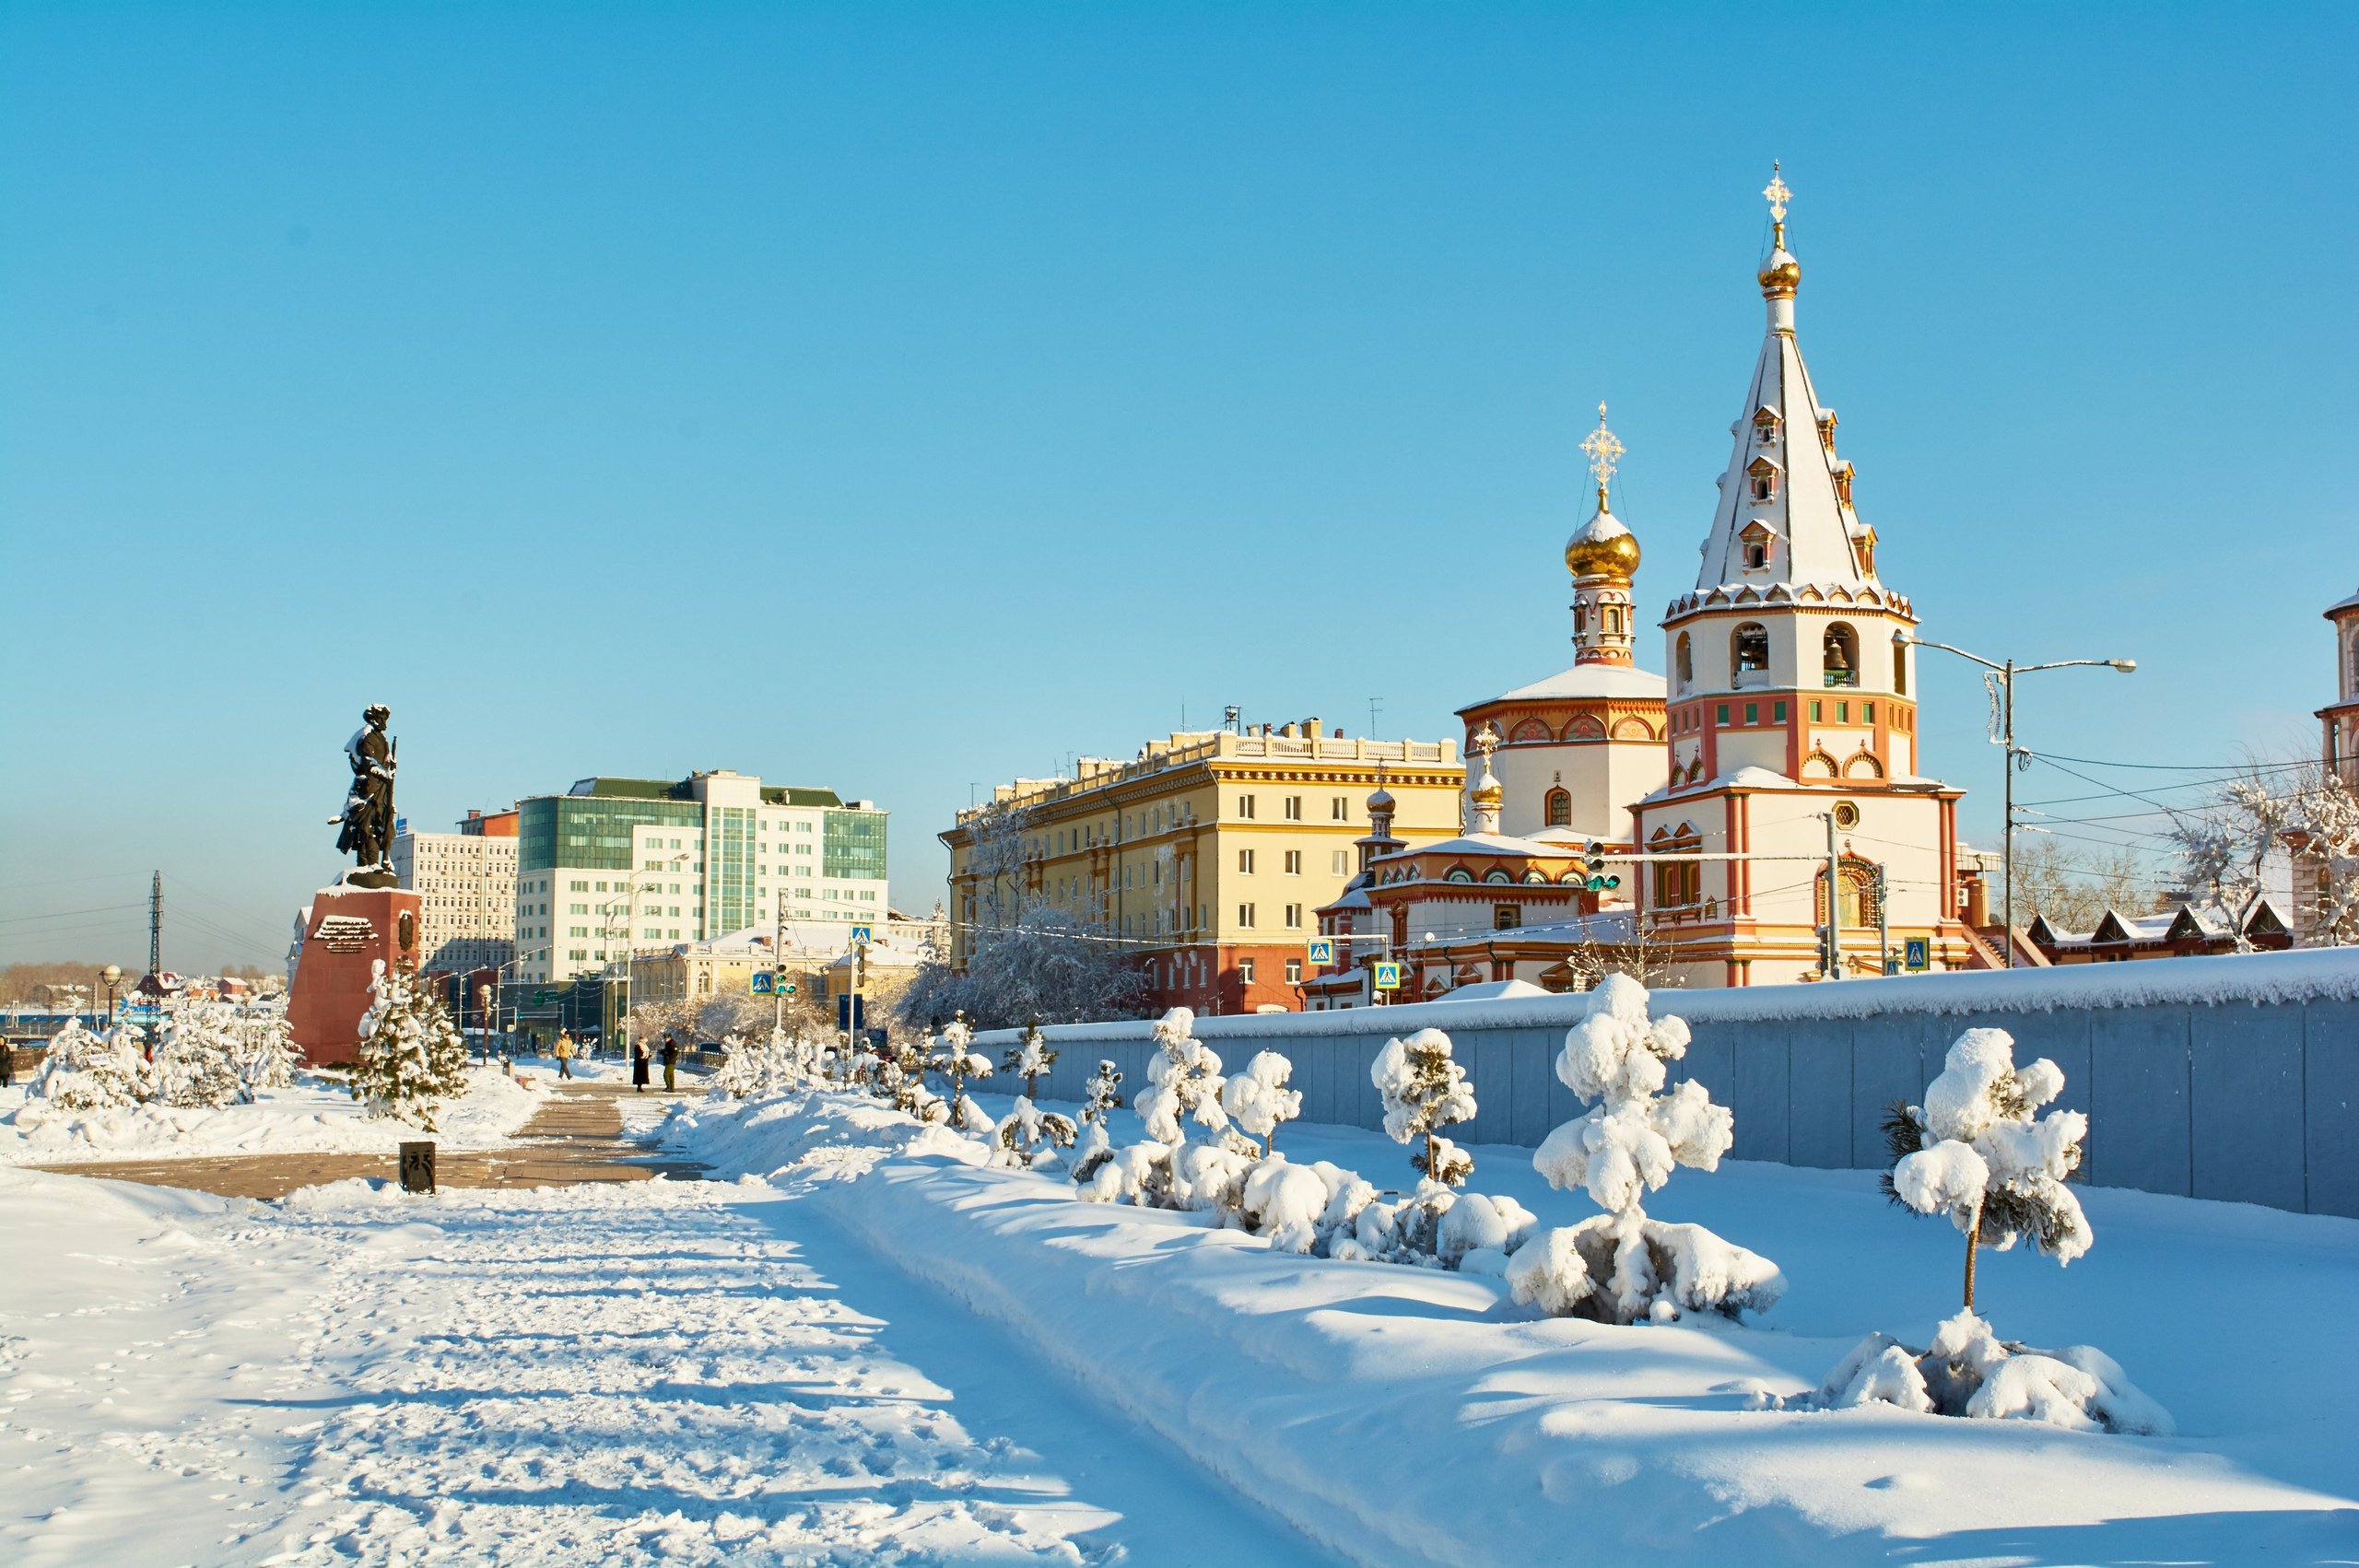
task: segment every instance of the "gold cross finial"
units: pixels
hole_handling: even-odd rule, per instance
[[[1773,159],[1773,178],[1762,193],[1769,202],[1774,226],[1774,244],[1776,249],[1782,249],[1784,244],[1784,223],[1792,192],[1782,180],[1779,161]]]
[[[1590,458],[1590,468],[1602,496],[1616,467],[1617,460],[1627,450],[1606,426],[1607,404],[1600,402],[1598,427],[1580,444],[1580,448]]]

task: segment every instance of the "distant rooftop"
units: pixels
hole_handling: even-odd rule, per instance
[[[595,776],[577,780],[567,792],[569,796],[670,801],[694,801],[693,778],[675,781]],[[786,786],[763,786],[759,793],[766,803],[804,807],[841,807],[844,803],[839,793],[831,790]]]

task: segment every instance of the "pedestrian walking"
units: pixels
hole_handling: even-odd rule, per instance
[[[575,1054],[575,1045],[569,1032],[561,1031],[554,1047],[554,1055],[557,1062],[559,1078],[571,1079],[570,1062]]]
[[[667,1093],[675,1091],[675,1070],[680,1052],[676,1041],[667,1035],[662,1052],[664,1089]]]
[[[649,1046],[642,1037],[633,1043],[632,1080],[635,1093],[643,1092],[649,1083],[651,1060]]]

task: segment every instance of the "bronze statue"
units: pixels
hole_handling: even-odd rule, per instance
[[[393,825],[393,789],[396,743],[385,732],[391,712],[384,705],[371,705],[364,710],[364,726],[346,743],[346,754],[353,777],[339,821],[343,825],[336,848],[356,856],[358,865],[343,878],[348,885],[380,887],[396,886],[397,877],[388,859]]]

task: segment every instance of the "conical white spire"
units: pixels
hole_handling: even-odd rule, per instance
[[[1743,409],[1732,431],[1734,446],[1696,583],[1699,591],[1724,585],[1766,589],[1773,584],[1862,587],[1875,583],[1872,532],[1859,521],[1850,500],[1852,468],[1835,454],[1835,416],[1816,398],[1794,333],[1794,307],[1802,268],[1785,246],[1785,210],[1791,191],[1775,175],[1766,190],[1775,221],[1772,252],[1756,274],[1766,309],[1766,328]]]

